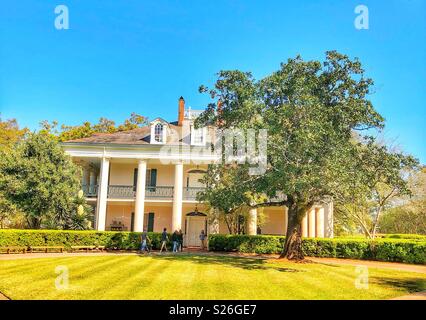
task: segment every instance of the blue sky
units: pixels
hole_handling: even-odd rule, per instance
[[[209,98],[198,93],[199,84],[212,84],[216,73],[222,69],[238,69],[253,72],[256,78],[260,78],[276,70],[281,62],[300,53],[306,59],[323,59],[325,50],[336,50],[354,57],[359,57],[369,76],[375,80],[375,92],[371,98],[375,106],[387,121],[385,134],[388,139],[426,163],[426,0],[353,1],[349,0],[273,1],[155,1],[35,0],[17,0],[0,2],[0,111],[3,118],[17,118],[20,124],[35,129],[43,119],[54,120],[71,125],[78,124],[86,120],[95,121],[102,116],[121,122],[133,112],[153,118],[159,116],[169,120],[176,120],[178,97],[183,95],[188,105],[195,109],[205,106]],[[54,26],[54,7],[63,3],[69,7],[70,30],[57,30]],[[355,6],[365,4],[369,10],[369,30],[357,30],[354,26]]]

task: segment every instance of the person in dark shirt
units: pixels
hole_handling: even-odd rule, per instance
[[[179,239],[178,231],[176,230],[175,230],[172,235],[173,248],[173,252],[177,252],[178,251]]]
[[[204,250],[206,247],[206,239],[207,235],[205,234],[204,230],[201,230],[201,234],[200,232],[199,238],[201,241],[201,250]]]
[[[183,234],[181,228],[178,233],[178,250],[182,252],[183,250]]]
[[[161,243],[160,253],[162,252],[163,248],[164,248],[166,252],[168,251],[167,248],[167,243],[168,239],[167,228],[164,228],[161,236],[161,240],[162,244]]]
[[[143,233],[141,235],[141,244],[140,251],[143,252],[147,251],[149,254],[150,250],[148,246],[147,243],[148,242],[150,242],[150,239],[146,230],[146,228]]]

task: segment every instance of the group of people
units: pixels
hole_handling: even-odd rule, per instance
[[[172,251],[174,252],[178,252],[178,251],[182,252],[183,250],[183,235],[182,230],[178,229],[180,230],[175,230],[172,235],[171,238],[173,244],[173,248]],[[167,235],[166,228],[164,228],[162,235],[162,243],[160,251],[160,254],[162,251],[164,247],[167,252],[166,242],[167,244]],[[166,240],[163,240],[164,237],[166,237]]]
[[[173,244],[172,248],[173,252],[183,252],[183,234],[181,229],[174,231],[171,237],[171,240]],[[150,248],[151,239],[150,239],[146,230],[144,230],[141,235],[141,244],[140,251],[145,253],[145,251],[149,253],[151,249]],[[163,250],[167,251],[167,242],[169,241],[169,237],[167,232],[167,228],[164,228],[161,237],[161,241],[160,254]],[[203,251],[206,247],[206,240],[207,236],[203,229],[199,236],[201,243],[201,248]]]

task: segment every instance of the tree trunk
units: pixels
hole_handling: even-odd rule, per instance
[[[373,222],[373,224],[371,234],[371,238],[374,239],[375,239],[378,225],[379,219],[381,212],[381,208],[378,208],[376,217],[375,218]]]
[[[290,260],[294,260],[299,261],[305,259],[302,251],[302,243],[301,222],[303,218],[306,213],[306,210],[302,208],[299,208],[295,205],[291,205],[288,210],[288,224],[285,242],[280,258],[286,258]]]
[[[41,223],[41,219],[37,217],[31,216],[29,217],[27,217],[27,222],[30,229],[40,229]]]

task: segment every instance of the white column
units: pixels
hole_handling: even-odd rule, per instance
[[[101,161],[100,176],[100,180],[98,193],[97,206],[97,210],[96,229],[99,231],[105,231],[106,218],[107,204],[108,188],[109,168],[110,162],[108,158],[103,158]]]
[[[315,237],[315,230],[316,232],[315,225],[315,210],[316,209],[312,208],[308,211],[308,237],[313,238]]]
[[[317,208],[315,212],[316,214],[316,237],[320,238],[324,238],[324,208],[322,207],[318,208]]]
[[[307,236],[308,238],[308,213],[310,212],[306,212],[306,213],[302,220],[301,227],[302,237],[306,238]]]
[[[257,208],[250,208],[249,211],[248,219],[247,224],[247,234],[250,235],[256,235],[257,233]]]
[[[171,232],[181,229],[182,217],[182,208],[183,186],[183,163],[179,163],[175,164],[174,187],[173,205],[172,222],[172,228]]]
[[[145,194],[146,172],[147,164],[145,160],[139,160],[138,165],[137,181],[136,190],[135,208],[134,227],[134,232],[143,232],[144,216],[144,210]]]
[[[324,205],[324,209],[325,233],[325,237],[329,238],[333,238],[334,234],[333,229],[333,203],[332,201],[327,204]]]

